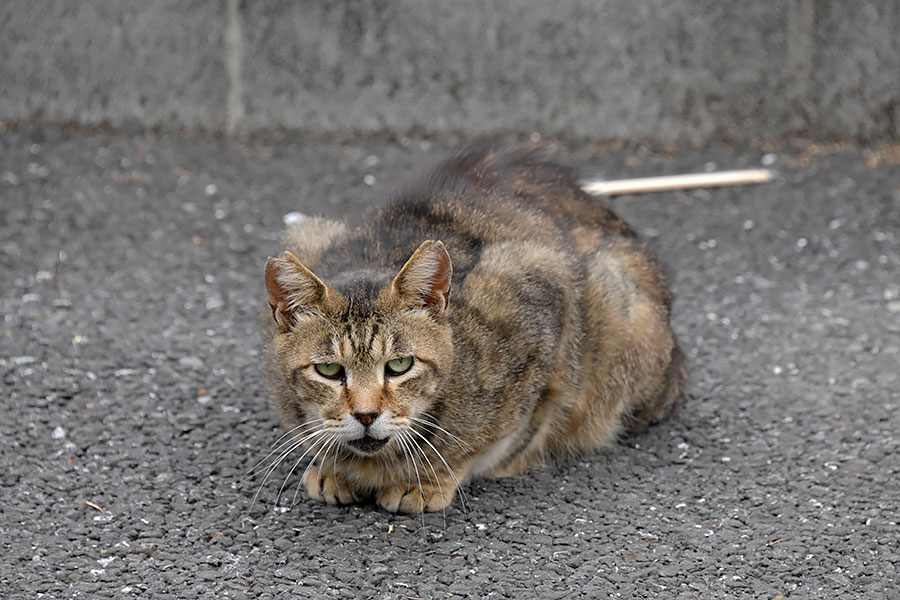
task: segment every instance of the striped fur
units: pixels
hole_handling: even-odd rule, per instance
[[[426,171],[393,197],[368,222],[352,232],[339,223],[309,218],[286,232],[284,242],[289,254],[267,263],[266,280],[272,316],[267,318],[263,369],[269,374],[276,404],[287,428],[324,418],[323,431],[306,444],[329,458],[309,470],[304,481],[311,496],[331,502],[349,502],[372,496],[388,510],[411,512],[442,509],[452,501],[457,486],[474,476],[512,476],[546,457],[600,447],[625,431],[638,431],[664,417],[674,405],[684,373],[683,361],[669,326],[670,297],[657,261],[623,221],[580,189],[571,171],[545,160],[539,152],[520,150],[499,153],[476,147],[465,150]],[[355,415],[377,415],[366,434],[389,442],[370,454],[347,444],[365,434]],[[404,375],[391,376],[386,369],[387,360],[413,355],[415,365]],[[326,379],[315,372],[314,363],[343,364],[343,380]]]

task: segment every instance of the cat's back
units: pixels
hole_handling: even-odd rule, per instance
[[[601,204],[583,192],[572,169],[546,160],[542,150],[521,148],[496,152],[485,146],[472,146],[461,150],[421,173],[395,194],[378,215],[373,233],[400,233],[399,240],[408,231],[421,237],[423,233],[481,245],[518,240],[535,241],[557,246],[568,241],[571,233],[580,229],[595,229],[610,235],[633,237],[633,233],[627,225]]]
[[[473,146],[461,150],[411,178],[407,184],[394,193],[384,205],[355,231],[331,238],[334,243],[321,265],[326,276],[364,265],[387,272],[398,269],[424,239],[442,239],[453,257],[454,283],[461,282],[475,265],[487,258],[483,252],[495,245],[520,245],[523,253],[536,246],[561,252],[574,261],[595,249],[605,241],[618,238],[629,239],[634,235],[627,225],[599,202],[584,193],[570,169],[546,160],[542,152],[534,149],[518,149],[496,152],[485,146]]]

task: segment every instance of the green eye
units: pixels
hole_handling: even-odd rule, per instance
[[[336,379],[342,376],[344,371],[343,367],[337,363],[317,363],[313,365],[315,369],[321,376],[332,379]]]
[[[391,375],[399,375],[408,371],[411,367],[413,363],[413,359],[410,355],[410,357],[395,358],[387,362],[386,367],[386,374]]]

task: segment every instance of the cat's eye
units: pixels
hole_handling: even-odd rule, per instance
[[[408,371],[411,367],[413,363],[413,359],[410,355],[409,357],[396,358],[387,362],[385,370],[387,375],[399,375]]]
[[[314,367],[318,374],[329,379],[336,379],[343,376],[344,370],[340,364],[336,363],[315,363]]]

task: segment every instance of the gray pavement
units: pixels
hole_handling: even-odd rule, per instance
[[[773,185],[628,197],[612,202],[667,262],[675,292],[674,326],[690,359],[690,382],[680,412],[666,423],[602,451],[510,479],[477,481],[466,488],[472,505],[422,517],[389,514],[372,505],[339,508],[300,498],[290,505],[296,477],[290,478],[279,506],[275,499],[289,469],[281,468],[268,483],[240,478],[281,434],[258,375],[257,319],[263,300],[262,269],[287,212],[300,211],[356,221],[423,157],[455,143],[375,137],[346,140],[271,134],[245,140],[34,128],[0,132],[0,377],[4,405],[0,429],[0,587],[1,598],[734,598],[898,598],[900,491],[900,169],[898,152],[823,146],[738,150],[722,145],[702,150],[560,144],[559,157],[606,177],[771,165],[783,174]]]

